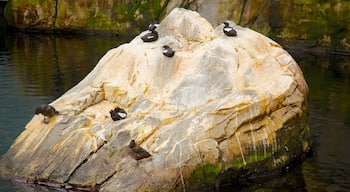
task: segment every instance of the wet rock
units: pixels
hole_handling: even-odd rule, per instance
[[[9,175],[31,180],[43,180],[72,186],[97,187],[103,191],[163,190],[167,191],[198,188],[209,185],[219,185],[235,177],[243,170],[247,177],[281,169],[309,150],[308,129],[306,119],[306,100],[308,89],[301,70],[291,56],[276,43],[263,35],[229,22],[239,35],[233,38],[223,34],[223,24],[214,28],[196,12],[175,8],[158,26],[159,40],[146,44],[140,39],[147,31],[142,32],[130,42],[109,51],[82,81],[51,104],[62,113],[50,119],[50,124],[42,124],[39,116],[34,116],[6,154],[0,158],[0,171],[2,175]],[[128,153],[129,143],[132,139],[151,154],[151,157],[135,161]],[[128,112],[128,118],[114,122],[110,117],[109,110],[119,106]],[[176,50],[176,54],[170,59],[162,54],[163,45],[168,45]]]

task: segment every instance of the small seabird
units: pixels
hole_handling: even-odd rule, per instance
[[[158,32],[154,30],[150,32],[141,37],[141,39],[145,42],[152,42],[157,40],[158,38]]]
[[[48,118],[50,118],[54,116],[59,114],[59,113],[55,108],[50,105],[46,104],[43,104],[39,106],[35,109],[35,113],[36,115],[40,114],[44,115],[44,118],[43,123],[49,123],[49,119],[45,119]]]
[[[152,32],[153,30],[154,32],[156,28],[157,28],[159,24],[156,22],[154,22],[150,24],[149,23],[148,30]]]
[[[113,110],[110,110],[110,114],[112,119],[115,121],[119,120],[124,119],[127,117],[127,114],[125,110],[119,107],[117,107]]]
[[[223,32],[228,36],[237,36],[237,31],[231,27],[230,27],[228,22],[227,23],[226,21],[222,23],[226,26],[223,27]]]
[[[130,153],[129,153],[132,158],[136,160],[139,160],[150,157],[152,155],[146,151],[146,150],[139,146],[135,143],[135,140],[131,140],[129,144],[129,148],[131,149]]]
[[[172,48],[167,45],[164,45],[163,48],[163,52],[162,50],[163,54],[164,55],[168,57],[173,57],[175,53],[175,52]]]
[[[152,42],[157,40],[158,38],[158,31],[157,33],[156,29],[158,26],[159,25],[155,22],[153,23],[152,23],[148,26],[148,30],[151,31],[140,38],[145,42]]]

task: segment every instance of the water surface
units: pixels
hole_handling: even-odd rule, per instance
[[[0,154],[5,153],[16,138],[24,129],[25,125],[33,116],[35,107],[42,103],[48,103],[58,98],[66,91],[75,85],[91,71],[101,57],[110,49],[130,40],[129,38],[55,35],[46,35],[15,33],[6,33],[0,30]],[[313,144],[313,155],[287,173],[267,181],[238,187],[229,186],[222,188],[222,191],[347,191],[350,187],[350,154],[347,143],[350,139],[350,84],[349,80],[350,66],[350,57],[336,55],[314,54],[290,51],[303,70],[305,77],[310,89],[309,100],[309,122]],[[0,191],[12,192],[25,191],[59,191],[57,189],[17,183],[0,179]]]
[[[313,142],[313,156],[305,161],[302,166],[302,170],[308,191],[350,191],[350,152],[349,148],[350,132],[350,56],[319,54],[308,54],[300,52],[291,53],[304,71],[305,77],[310,89],[309,102],[309,123],[311,131],[311,135]]]

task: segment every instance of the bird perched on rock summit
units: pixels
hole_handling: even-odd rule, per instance
[[[226,26],[223,27],[223,32],[228,36],[237,36],[237,31],[231,27],[230,27],[228,22],[227,23],[226,21],[222,23]]]
[[[45,116],[44,117],[43,123],[49,123],[49,118],[53,117],[54,116],[59,114],[59,112],[52,106],[47,104],[43,104],[39,106],[35,109],[35,114],[37,115],[41,114]]]
[[[112,119],[115,121],[119,120],[124,119],[127,117],[127,114],[125,110],[119,107],[117,107],[113,110],[110,110],[110,114]]]
[[[150,157],[152,155],[146,151],[146,150],[139,146],[135,143],[135,140],[131,140],[129,144],[129,148],[131,149],[129,154],[130,154],[131,157],[136,160],[139,160]]]

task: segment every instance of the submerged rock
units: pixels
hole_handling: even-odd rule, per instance
[[[198,188],[209,185],[213,186],[228,182],[237,177],[254,177],[282,169],[309,150],[308,128],[306,118],[306,99],[308,88],[299,67],[292,57],[275,42],[257,32],[229,23],[237,31],[238,37],[228,37],[223,32],[223,25],[214,28],[196,12],[175,8],[158,26],[159,39],[151,43],[145,43],[139,38],[148,32],[143,32],[132,41],[109,51],[86,78],[51,104],[60,111],[59,115],[51,118],[49,124],[42,124],[39,116],[34,116],[8,151],[0,160],[0,171],[2,175],[13,176],[36,181],[59,183],[65,186],[97,187],[102,191],[131,191],[162,190],[166,191]],[[132,139],[153,156],[137,161],[130,156],[129,144]],[[121,121],[113,121],[110,117],[109,111],[117,106],[124,108],[128,113],[128,118]],[[168,45],[176,50],[174,57],[165,57],[162,53],[163,45]]]

